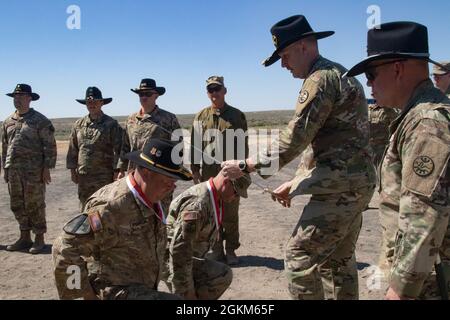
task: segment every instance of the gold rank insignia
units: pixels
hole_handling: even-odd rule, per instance
[[[277,35],[272,35],[273,42],[276,48],[278,48],[278,40],[276,36]]]
[[[156,155],[158,150],[156,150],[158,149],[154,147],[155,148],[151,148],[153,149],[149,152],[153,155]]]
[[[416,174],[421,177],[426,177],[430,175],[434,170],[434,163],[432,159],[430,157],[426,156],[418,156],[414,161],[413,165],[413,169]]]

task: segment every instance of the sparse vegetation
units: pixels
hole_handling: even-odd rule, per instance
[[[270,128],[281,128],[287,125],[291,118],[294,112],[293,110],[275,110],[277,111],[245,112],[249,128],[261,129]],[[68,140],[73,123],[79,118],[59,118],[51,120],[56,130],[55,134],[56,140]],[[185,114],[183,115],[177,115],[181,126],[186,129],[190,129],[195,115],[193,114]],[[127,118],[126,116],[113,117],[123,126]]]

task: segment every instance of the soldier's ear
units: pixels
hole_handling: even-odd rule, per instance
[[[224,94],[227,94],[227,89],[228,88],[224,87]]]

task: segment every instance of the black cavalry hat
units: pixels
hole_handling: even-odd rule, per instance
[[[137,165],[148,169],[160,174],[179,180],[192,180],[192,174],[180,164],[175,164],[172,159],[172,151],[175,146],[175,143],[167,140],[157,139],[149,139],[144,146],[143,150],[129,153],[125,155],[125,158],[131,161]]]
[[[313,36],[317,39],[320,39],[328,37],[334,34],[334,31],[314,32],[304,15],[295,15],[280,21],[271,28],[272,38],[276,49],[272,55],[263,62],[263,65],[267,67],[271,65],[280,59],[279,52],[293,43],[301,39],[308,37]]]
[[[40,96],[37,94],[32,92],[32,89],[30,85],[24,84],[17,84],[17,85],[12,93],[8,93],[7,96],[12,97],[14,97],[15,94],[28,94],[32,97],[32,101],[36,101],[40,99]]]
[[[430,59],[428,43],[428,31],[426,26],[413,22],[399,21],[401,22],[393,22],[382,24],[368,31],[367,42],[367,53],[368,57],[351,68],[344,76],[356,76],[366,71],[370,63],[378,60],[399,58],[410,59],[421,59],[426,60],[434,64],[441,65]]]
[[[130,90],[138,94],[141,92],[146,91],[151,91],[153,90],[157,92],[161,96],[165,94],[166,90],[164,87],[160,87],[156,86],[156,81],[152,79],[143,79],[140,84],[139,88],[133,89]]]
[[[113,99],[111,98],[103,98],[102,93],[97,87],[88,87],[86,91],[86,95],[85,99],[76,99],[76,101],[84,105],[86,105],[86,101],[88,100],[99,101],[103,101],[104,105],[111,103]]]

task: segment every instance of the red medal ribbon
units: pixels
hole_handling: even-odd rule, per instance
[[[166,219],[162,206],[160,202],[154,204],[150,201],[149,200],[135,180],[132,173],[130,173],[127,178],[127,184],[130,190],[136,198],[140,200],[147,208],[152,209],[155,211],[156,215],[160,221],[164,224],[166,224]]]

